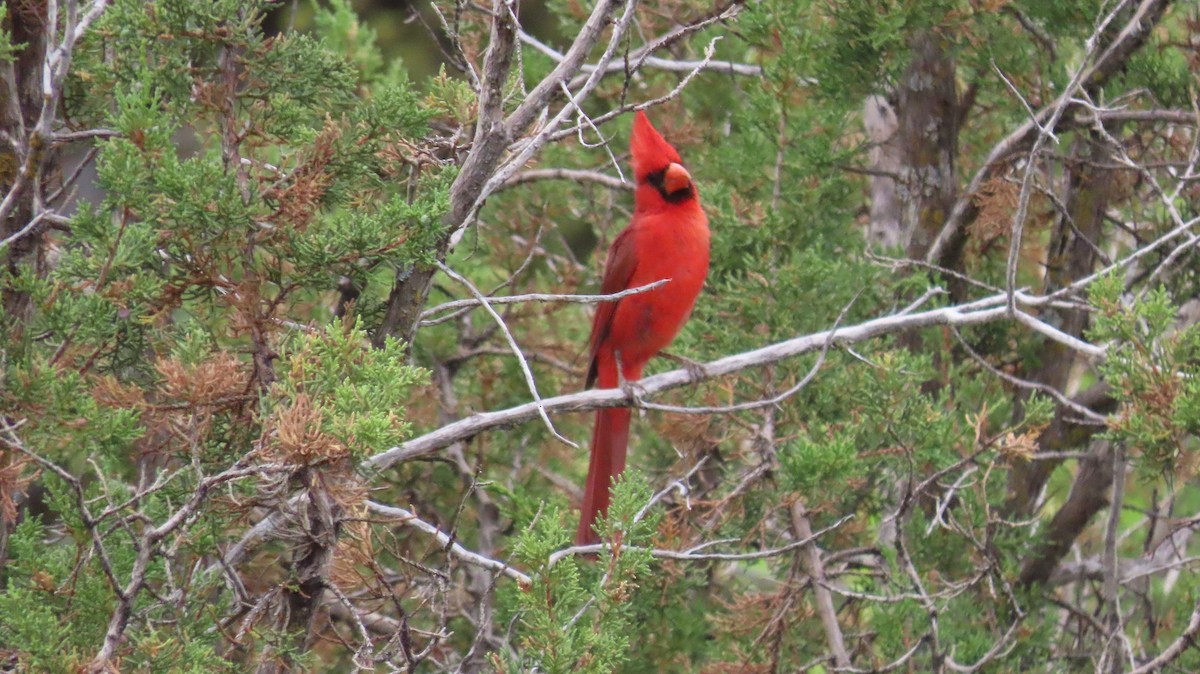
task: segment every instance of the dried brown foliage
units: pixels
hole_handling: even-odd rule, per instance
[[[318,211],[321,202],[333,180],[333,176],[327,170],[338,151],[337,144],[343,134],[343,129],[331,119],[327,118],[324,126],[311,147],[305,151],[299,164],[287,177],[284,186],[277,182],[266,189],[264,193],[265,198],[277,204],[276,212],[269,217],[272,222],[290,227],[292,231],[302,231]]]
[[[16,500],[17,495],[22,493],[27,485],[38,476],[39,471],[25,472],[31,461],[28,457],[4,449],[0,454],[0,521],[10,524],[16,522],[18,515]]]
[[[1039,427],[1021,433],[1009,432],[997,443],[1000,454],[1010,461],[1026,461],[1032,458],[1038,451],[1040,447],[1039,441],[1043,428]]]
[[[169,397],[199,408],[217,406],[239,398],[247,389],[246,366],[233,354],[226,351],[219,351],[209,358],[199,363],[188,365],[175,358],[161,359],[156,365],[156,370],[162,376],[162,391]]]
[[[979,215],[970,227],[971,239],[979,241],[981,246],[985,246],[1008,233],[1011,228],[1013,215],[1017,210],[1020,184],[999,175],[986,181],[972,198],[979,210]]]
[[[292,465],[303,466],[345,458],[349,455],[348,449],[335,438],[324,432],[322,409],[306,394],[300,392],[290,404],[277,410],[267,421],[269,440],[265,445],[267,457]]]
[[[365,518],[366,510],[360,504],[356,509],[357,513],[345,521],[337,544],[335,548],[333,565],[330,575],[331,581],[345,592],[364,586],[368,581],[361,569],[371,567],[376,552],[373,543],[370,524]]]

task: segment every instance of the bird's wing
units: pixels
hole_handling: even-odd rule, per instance
[[[604,275],[601,286],[601,294],[613,294],[627,289],[637,266],[636,248],[634,244],[634,227],[630,226],[619,234],[609,249]],[[591,388],[598,375],[598,351],[610,332],[616,312],[621,300],[599,302],[594,316],[590,344],[591,358],[585,387]]]

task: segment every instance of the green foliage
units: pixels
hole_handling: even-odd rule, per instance
[[[1146,87],[1155,100],[1165,107],[1178,108],[1188,105],[1195,95],[1195,80],[1187,57],[1178,51],[1170,50],[1149,50],[1140,52],[1131,59],[1123,81],[1117,85]]]
[[[380,76],[384,66],[382,56],[376,43],[376,30],[362,23],[348,0],[332,0],[327,8],[315,0],[311,3],[314,10],[314,22],[317,36],[321,39],[324,46],[332,55],[336,55],[341,62],[351,64],[357,67],[361,79],[367,82],[373,82]],[[309,79],[308,82],[315,83],[321,81]]]
[[[425,371],[407,364],[404,346],[396,339],[388,339],[380,350],[369,348],[367,334],[359,321],[352,323],[347,320],[295,338],[294,344],[284,347],[279,362],[281,377],[274,385],[266,409],[278,411],[282,433],[285,419],[292,423],[289,413],[303,415],[293,421],[304,425],[297,432],[312,434],[311,446],[284,447],[284,451],[301,451],[304,455],[301,461],[339,458],[347,451],[352,458],[364,458],[374,451],[397,444],[410,432],[410,425],[397,413],[415,385],[423,383]],[[329,436],[330,444],[322,445],[321,435]]]
[[[1177,331],[1174,326],[1177,310],[1163,288],[1152,289],[1139,301],[1128,304],[1121,298],[1122,282],[1116,275],[1109,275],[1095,282],[1091,289],[1092,300],[1100,310],[1091,337],[1109,344],[1109,352],[1100,369],[1124,406],[1113,423],[1110,435],[1116,440],[1139,449],[1145,459],[1144,468],[1151,473],[1171,472],[1177,468],[1195,465],[1193,436],[1200,430],[1200,386],[1196,379],[1200,369],[1196,364],[1200,353],[1200,334],[1193,326]]]
[[[34,671],[67,671],[82,662],[102,634],[108,613],[113,603],[97,560],[80,570],[74,570],[76,551],[69,546],[47,546],[43,541],[46,531],[40,521],[31,517],[14,529],[9,542],[11,559],[7,589],[0,597],[0,606],[6,617],[0,624],[0,641],[25,653],[27,665]],[[64,622],[60,618],[69,609],[77,615],[74,621]]]
[[[824,437],[817,440],[801,439],[780,448],[780,462],[786,481],[786,487],[799,493],[811,494],[823,486],[844,484],[858,477],[863,468],[855,455],[854,446],[849,437]],[[827,434],[817,430],[818,437]]]
[[[13,42],[11,31],[6,28],[0,31],[0,61],[11,63],[15,57],[25,45]],[[7,4],[0,8],[0,26],[7,26],[8,7]]]
[[[611,545],[595,559],[566,557],[552,564],[547,561],[569,540],[569,529],[564,524],[564,512],[554,506],[542,508],[516,539],[515,558],[534,571],[531,585],[509,593],[506,598],[511,611],[520,616],[524,629],[524,660],[505,663],[526,672],[530,669],[555,673],[578,671],[591,673],[610,672],[631,658],[631,638],[638,625],[636,609],[644,577],[651,572],[651,555],[643,546],[650,541],[658,518],[652,516],[634,520],[651,495],[643,477],[628,473],[615,487],[608,519],[600,526],[607,532],[603,539]]]
[[[379,273],[430,260],[456,169],[438,164],[412,173],[403,149],[422,142],[441,101],[425,97],[398,68],[384,68],[371,29],[361,26],[346,2],[318,11],[316,32],[267,36],[261,23],[274,3],[117,0],[108,7],[74,51],[64,104],[74,126],[112,130],[94,145],[97,198],[80,202],[49,274],[3,275],[0,291],[27,293],[33,305],[28,323],[0,322],[0,407],[6,420],[19,420],[21,446],[80,478],[77,486],[17,456],[2,455],[16,478],[39,484],[30,507],[46,514],[28,517],[1,542],[0,648],[29,672],[78,671],[91,664],[129,584],[130,617],[116,653],[123,672],[245,672],[214,625],[236,610],[213,552],[234,542],[256,493],[279,485],[270,466],[255,474],[255,465],[281,461],[294,471],[318,461],[362,457],[398,443],[412,431],[405,409],[426,377],[393,338],[372,349],[363,319],[387,297]],[[263,625],[258,653],[312,660],[282,627]],[[335,320],[329,297],[344,276],[360,284],[359,309]],[[280,425],[305,419],[312,414],[313,427]],[[16,54],[6,34],[2,59]],[[11,498],[5,472],[0,501]]]

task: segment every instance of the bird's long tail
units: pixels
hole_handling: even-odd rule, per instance
[[[599,543],[599,537],[592,529],[598,516],[606,514],[610,503],[610,489],[614,479],[624,472],[628,445],[631,411],[627,408],[609,408],[597,410],[595,418],[588,475],[586,482],[579,526],[576,535],[576,545]],[[602,350],[598,355],[596,387],[601,389],[618,387],[617,364],[613,355]],[[625,378],[629,382],[640,378],[642,369],[640,365],[625,368]]]
[[[631,414],[629,408],[612,408],[597,410],[592,441],[590,463],[583,501],[579,526],[576,537],[576,545],[584,545],[599,542],[599,537],[592,529],[598,516],[607,513],[610,501],[610,488],[613,478],[623,472],[625,465]]]

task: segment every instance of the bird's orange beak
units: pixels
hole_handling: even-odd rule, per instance
[[[666,194],[672,194],[678,191],[686,189],[690,186],[692,181],[689,173],[683,166],[677,163],[671,163],[666,170],[663,181],[663,186]]]

